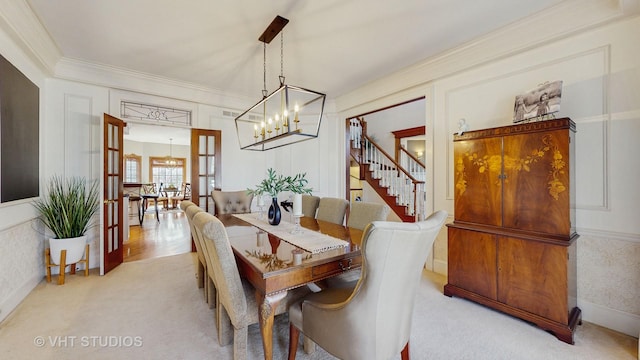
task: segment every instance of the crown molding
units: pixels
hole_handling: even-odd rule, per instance
[[[337,98],[338,112],[347,111],[361,104],[382,98],[389,94],[397,93],[409,88],[419,87],[442,78],[454,75],[463,71],[526,51],[541,45],[566,38],[577,33],[640,13],[640,0],[568,0],[548,9],[523,19],[514,22],[502,28],[449,51],[425,60],[394,73],[369,83],[349,93]]]
[[[70,58],[62,57],[56,65],[54,74],[56,78],[115,89],[173,98],[193,102],[217,106],[223,105],[242,108],[251,104],[255,99],[240,95],[234,94],[192,83],[184,82],[151,74],[118,67]]]
[[[47,75],[52,75],[56,64],[62,56],[61,52],[47,31],[25,0],[2,0],[0,3],[0,27],[34,63],[39,68]]]

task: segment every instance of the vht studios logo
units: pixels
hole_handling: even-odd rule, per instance
[[[41,347],[47,346],[52,347],[65,347],[69,348],[78,346],[83,347],[141,347],[143,343],[142,337],[138,336],[45,336],[38,336],[34,338],[34,345]]]

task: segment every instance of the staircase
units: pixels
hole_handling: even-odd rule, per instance
[[[360,180],[366,180],[379,195],[404,222],[413,222],[423,220],[426,215],[425,202],[426,198],[425,187],[425,179],[426,175],[424,166],[408,152],[401,152],[400,159],[401,164],[396,161],[370,138],[366,134],[366,124],[362,118],[350,119],[349,129],[350,133],[350,153],[352,157],[360,166]]]

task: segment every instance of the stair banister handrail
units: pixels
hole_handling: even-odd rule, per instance
[[[380,152],[392,163],[396,166],[396,169],[402,172],[414,183],[425,183],[424,181],[418,180],[409,173],[385,151],[367,135],[363,134],[363,138],[365,139],[370,143]]]
[[[426,168],[426,166],[417,158],[413,155],[407,150],[403,147],[399,147],[399,150],[407,155],[413,160],[418,163],[418,164],[424,168]]]

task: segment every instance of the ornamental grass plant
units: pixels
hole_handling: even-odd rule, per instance
[[[74,177],[65,179],[55,176],[50,179],[47,188],[47,193],[34,202],[34,206],[38,211],[45,226],[51,230],[57,239],[73,238],[83,236],[91,225],[91,219],[99,209],[99,192],[98,183],[94,181],[90,183],[84,177]]]

